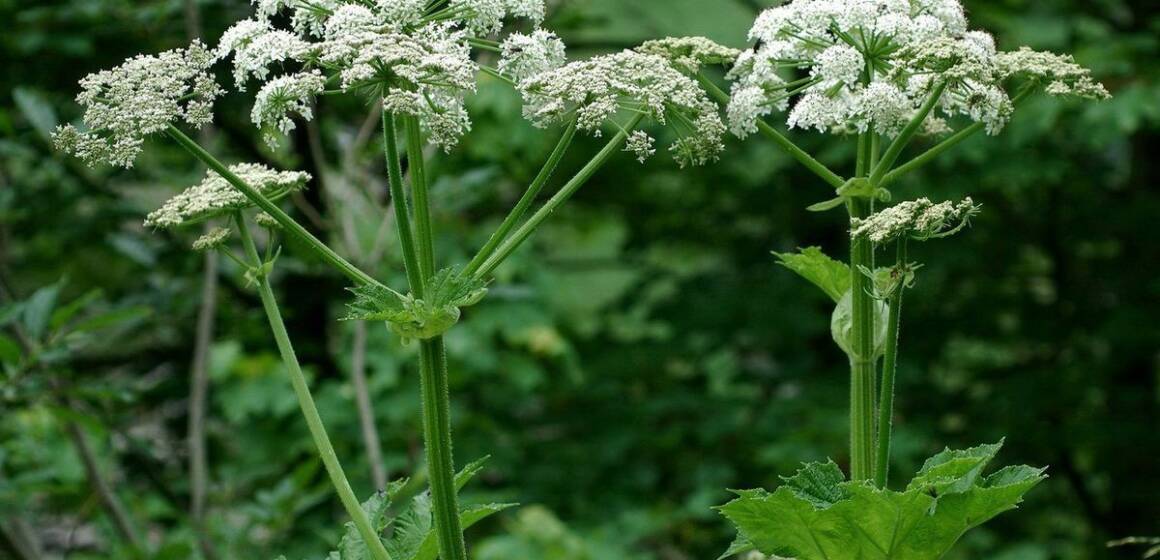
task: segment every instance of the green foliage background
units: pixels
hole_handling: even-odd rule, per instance
[[[672,560],[715,558],[733,536],[712,507],[728,500],[725,488],[772,487],[803,460],[846,459],[846,363],[829,338],[829,304],[820,293],[775,264],[771,252],[818,244],[840,254],[845,238],[838,216],[802,210],[830,193],[766,142],[733,142],[719,164],[681,173],[664,157],[639,166],[628,154],[615,160],[501,272],[493,292],[449,337],[458,461],[494,456],[467,498],[525,504],[470,531],[479,559]],[[971,194],[985,209],[968,234],[914,252],[925,265],[909,298],[900,372],[896,473],[910,473],[933,451],[1008,438],[1002,463],[1050,464],[1050,477],[1020,510],[969,536],[948,558],[1008,560],[1131,558],[1136,551],[1104,549],[1110,537],[1160,533],[1160,254],[1157,148],[1160,120],[1160,11],[1153,0],[965,0],[974,26],[995,32],[1001,46],[1073,51],[1116,95],[1105,104],[1030,103],[999,138],[978,137],[896,188],[896,196],[946,199]],[[34,370],[8,329],[0,337],[0,517],[7,531],[21,522],[43,540],[47,557],[117,558],[115,541],[62,426],[75,421],[94,443],[102,466],[162,559],[198,557],[188,512],[186,409],[203,259],[185,249],[192,238],[143,230],[142,215],[202,173],[178,148],[156,139],[132,172],[91,171],[51,150],[46,133],[79,114],[72,99],[78,78],[135,54],[180,46],[189,36],[188,3],[179,0],[0,0],[0,324],[29,319],[59,285],[60,302],[92,293],[88,316],[106,317],[113,328],[85,325],[66,337],[46,315],[45,333],[57,333]],[[343,516],[314,454],[256,300],[232,264],[223,261],[211,364],[209,528],[221,558],[318,555],[337,540]],[[297,149],[269,154],[249,126],[247,97],[233,94],[223,102],[211,144],[230,161],[255,160],[329,176],[332,189],[311,188],[295,211],[355,259],[370,256],[382,217],[376,208],[342,202],[350,186],[383,196],[385,177],[376,143],[343,158],[367,112],[355,102],[325,99],[318,126],[298,131]],[[456,153],[434,157],[433,195],[442,256],[464,261],[516,199],[556,140],[520,120],[518,97],[492,81],[473,100],[475,130]],[[348,296],[341,279],[290,246],[276,278],[292,333],[357,492],[372,492],[349,380],[351,324],[336,321]],[[578,57],[660,36],[702,34],[739,47],[762,0],[564,0],[553,3],[551,21]],[[396,478],[422,469],[415,351],[373,325],[368,348],[370,388],[389,470]],[[201,36],[211,41],[250,9],[244,0],[196,0]],[[853,146],[795,134],[828,163],[849,163]],[[369,267],[402,285],[400,256],[388,250]],[[590,140],[564,164],[574,170],[598,145]]]

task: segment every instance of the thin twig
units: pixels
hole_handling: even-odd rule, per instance
[[[101,472],[94,453],[85,435],[77,423],[70,420],[65,424],[68,434],[83,464],[87,479],[100,500],[120,536],[129,544],[140,551],[145,551],[142,541],[123,504]]]
[[[205,527],[206,496],[208,484],[208,473],[206,447],[206,406],[209,382],[208,361],[210,348],[213,340],[217,301],[218,271],[218,257],[216,252],[210,251],[205,254],[202,290],[190,377],[190,393],[188,430],[189,464],[191,483],[191,516],[201,551],[206,558],[213,560],[217,555]]]

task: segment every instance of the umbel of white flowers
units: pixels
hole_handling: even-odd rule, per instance
[[[171,50],[157,55],[138,56],[113,69],[92,74],[81,80],[82,91],[76,101],[85,108],[84,120],[89,130],[82,131],[71,125],[59,126],[53,136],[58,148],[91,164],[104,163],[129,168],[140,153],[145,136],[164,130],[172,122],[182,120],[197,128],[212,122],[212,110],[215,99],[224,93],[208,71],[213,57],[201,42],[196,41],[187,48]]]
[[[159,228],[172,228],[194,224],[253,206],[252,202],[220,175],[210,169],[202,182],[188,188],[165,203],[162,207],[148,215],[145,221],[145,226]],[[259,164],[244,163],[230,166],[230,171],[271,200],[277,200],[291,193],[302,189],[311,178],[310,173],[291,171],[280,172]]]
[[[211,121],[211,102],[223,92],[208,72],[212,62],[230,60],[236,89],[243,91],[255,81],[261,83],[250,116],[271,148],[296,127],[296,119],[312,120],[316,98],[325,93],[350,92],[380,100],[386,112],[416,118],[426,130],[430,142],[450,150],[471,127],[464,97],[475,90],[481,67],[472,58],[472,47],[481,35],[499,31],[505,18],[518,16],[539,24],[544,12],[543,0],[380,0],[376,2],[255,0],[257,14],[230,27],[212,52],[197,42],[187,49],[132,59],[119,67],[87,77],[79,100],[86,108],[87,132],[64,126],[56,134],[59,146],[92,164],[105,162],[128,167],[140,152],[143,138],[183,119],[197,127]],[[680,164],[704,164],[717,158],[726,128],[717,109],[694,80],[683,74],[707,63],[729,63],[741,53],[701,39],[671,39],[650,42],[637,49],[566,64],[566,47],[554,33],[537,28],[530,33],[510,33],[498,44],[501,55],[495,72],[516,84],[526,102],[525,115],[538,126],[576,121],[578,129],[598,135],[605,124],[621,127],[615,118],[623,114],[642,115],[676,132],[670,150]],[[651,135],[629,130],[625,146],[643,161],[657,152]],[[274,16],[288,14],[291,29],[276,28]]]
[[[756,120],[775,111],[785,111],[795,99],[787,119],[789,127],[841,133],[873,131],[885,135],[897,135],[936,87],[946,84],[936,107],[923,124],[926,133],[939,133],[950,129],[943,118],[961,115],[984,124],[988,133],[997,134],[1010,118],[1014,106],[1005,86],[1016,77],[1028,84],[1046,86],[1047,94],[1097,98],[1108,98],[1108,92],[1070,57],[1022,49],[1012,52],[997,52],[993,38],[983,31],[970,31],[960,0],[793,0],[760,14],[748,36],[758,44],[740,55],[728,77],[735,82],[727,112],[731,131],[743,137],[756,131]]]
[[[882,210],[864,219],[852,219],[851,224],[851,235],[855,237],[865,237],[876,244],[883,244],[905,236],[917,240],[925,240],[949,236],[959,231],[969,224],[969,220],[979,212],[979,208],[969,196],[958,202],[945,201],[937,204],[925,198],[900,203]]]
[[[537,74],[518,84],[525,101],[524,115],[540,127],[576,117],[578,129],[599,135],[601,127],[623,110],[641,113],[664,125],[669,125],[679,136],[669,149],[680,164],[700,165],[716,159],[723,148],[724,125],[719,116],[718,109],[696,82],[678,70],[664,57],[631,50],[575,62]],[[630,137],[628,147],[643,160],[653,153],[652,138],[637,130]]]

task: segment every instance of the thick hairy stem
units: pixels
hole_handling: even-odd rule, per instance
[[[899,283],[889,298],[889,313],[885,352],[879,398],[877,449],[875,476],[875,482],[878,487],[885,488],[888,482],[891,447],[893,410],[894,404],[898,348],[900,340],[900,319],[901,307],[905,285],[905,276],[899,276]],[[898,239],[895,269],[897,274],[904,275],[907,264],[907,241],[905,237]]]
[[[466,549],[461,527],[456,489],[454,483],[455,471],[451,433],[450,402],[447,367],[443,338],[439,336],[422,342],[420,349],[420,364],[424,438],[437,537],[441,558],[445,560],[467,560]]]
[[[493,255],[487,259],[475,274],[478,279],[486,277],[528,239],[537,228],[574,194],[623,146],[629,132],[637,126],[643,118],[643,114],[638,114],[624,127],[571,179],[518,229],[496,249]]]
[[[863,236],[851,237],[852,341],[850,403],[850,429],[851,480],[870,480],[873,476],[874,444],[875,342],[875,303],[870,293],[870,279],[862,272],[862,268],[874,270],[873,247],[870,241]],[[871,213],[871,201],[863,198],[852,198],[848,205],[851,218],[865,218]]]
[[[354,493],[336,454],[297,358],[281,315],[274,293],[267,277],[260,275],[257,279],[260,297],[279,351],[310,433],[321,459],[342,504],[375,560],[392,560],[390,556]],[[262,269],[262,261],[244,218],[238,213],[237,222],[247,255],[255,270]]]
[[[67,431],[80,458],[89,482],[112,521],[114,526],[121,538],[138,551],[145,553],[144,542],[141,538],[124,505],[102,473],[86,436],[78,425],[72,421],[68,421],[66,427]]]
[[[191,516],[198,535],[199,546],[206,557],[216,557],[212,543],[205,531],[205,505],[208,483],[205,428],[206,406],[209,383],[208,367],[210,348],[213,339],[217,300],[218,270],[218,255],[211,251],[205,254],[201,296],[190,376],[190,393],[188,431],[189,465],[191,483]]]
[[[834,188],[841,187],[847,181],[817,160],[763,120],[759,119],[756,123],[759,131],[802,165],[821,178]],[[728,104],[730,100],[729,94],[720,89],[714,82],[702,74],[698,74],[698,79],[707,92],[720,103]]]
[[[410,207],[405,192],[397,142],[397,132],[394,115],[384,110],[382,117],[385,156],[388,173],[390,195],[396,218],[396,224],[408,281],[412,292],[417,297],[422,298],[425,289],[417,248],[411,223]]]
[[[312,250],[316,255],[355,282],[360,285],[381,285],[378,281],[336,253],[328,246],[308,231],[257,190],[228,169],[225,165],[205,150],[195,141],[170,124],[167,133],[184,148],[237,189],[253,203],[267,213],[282,226],[285,233],[297,239]]]
[[[576,123],[571,121],[555,148],[536,177],[512,210],[497,229],[461,273],[466,277],[475,274],[480,268],[494,253],[497,247],[504,241],[533,203],[539,193],[550,178],[573,140],[576,130]]]
[[[414,206],[415,230],[421,277],[426,281],[434,275],[435,267],[433,240],[434,236],[431,221],[428,187],[420,126],[418,119],[412,116],[403,118],[406,140],[406,149]]]

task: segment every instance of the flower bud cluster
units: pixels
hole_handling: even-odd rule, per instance
[[[979,207],[968,197],[958,202],[945,201],[937,204],[926,198],[903,202],[878,212],[864,219],[852,219],[851,224],[851,236],[856,237],[865,237],[876,244],[883,244],[905,236],[918,240],[946,237],[959,231],[969,224],[970,218],[978,214]]]

